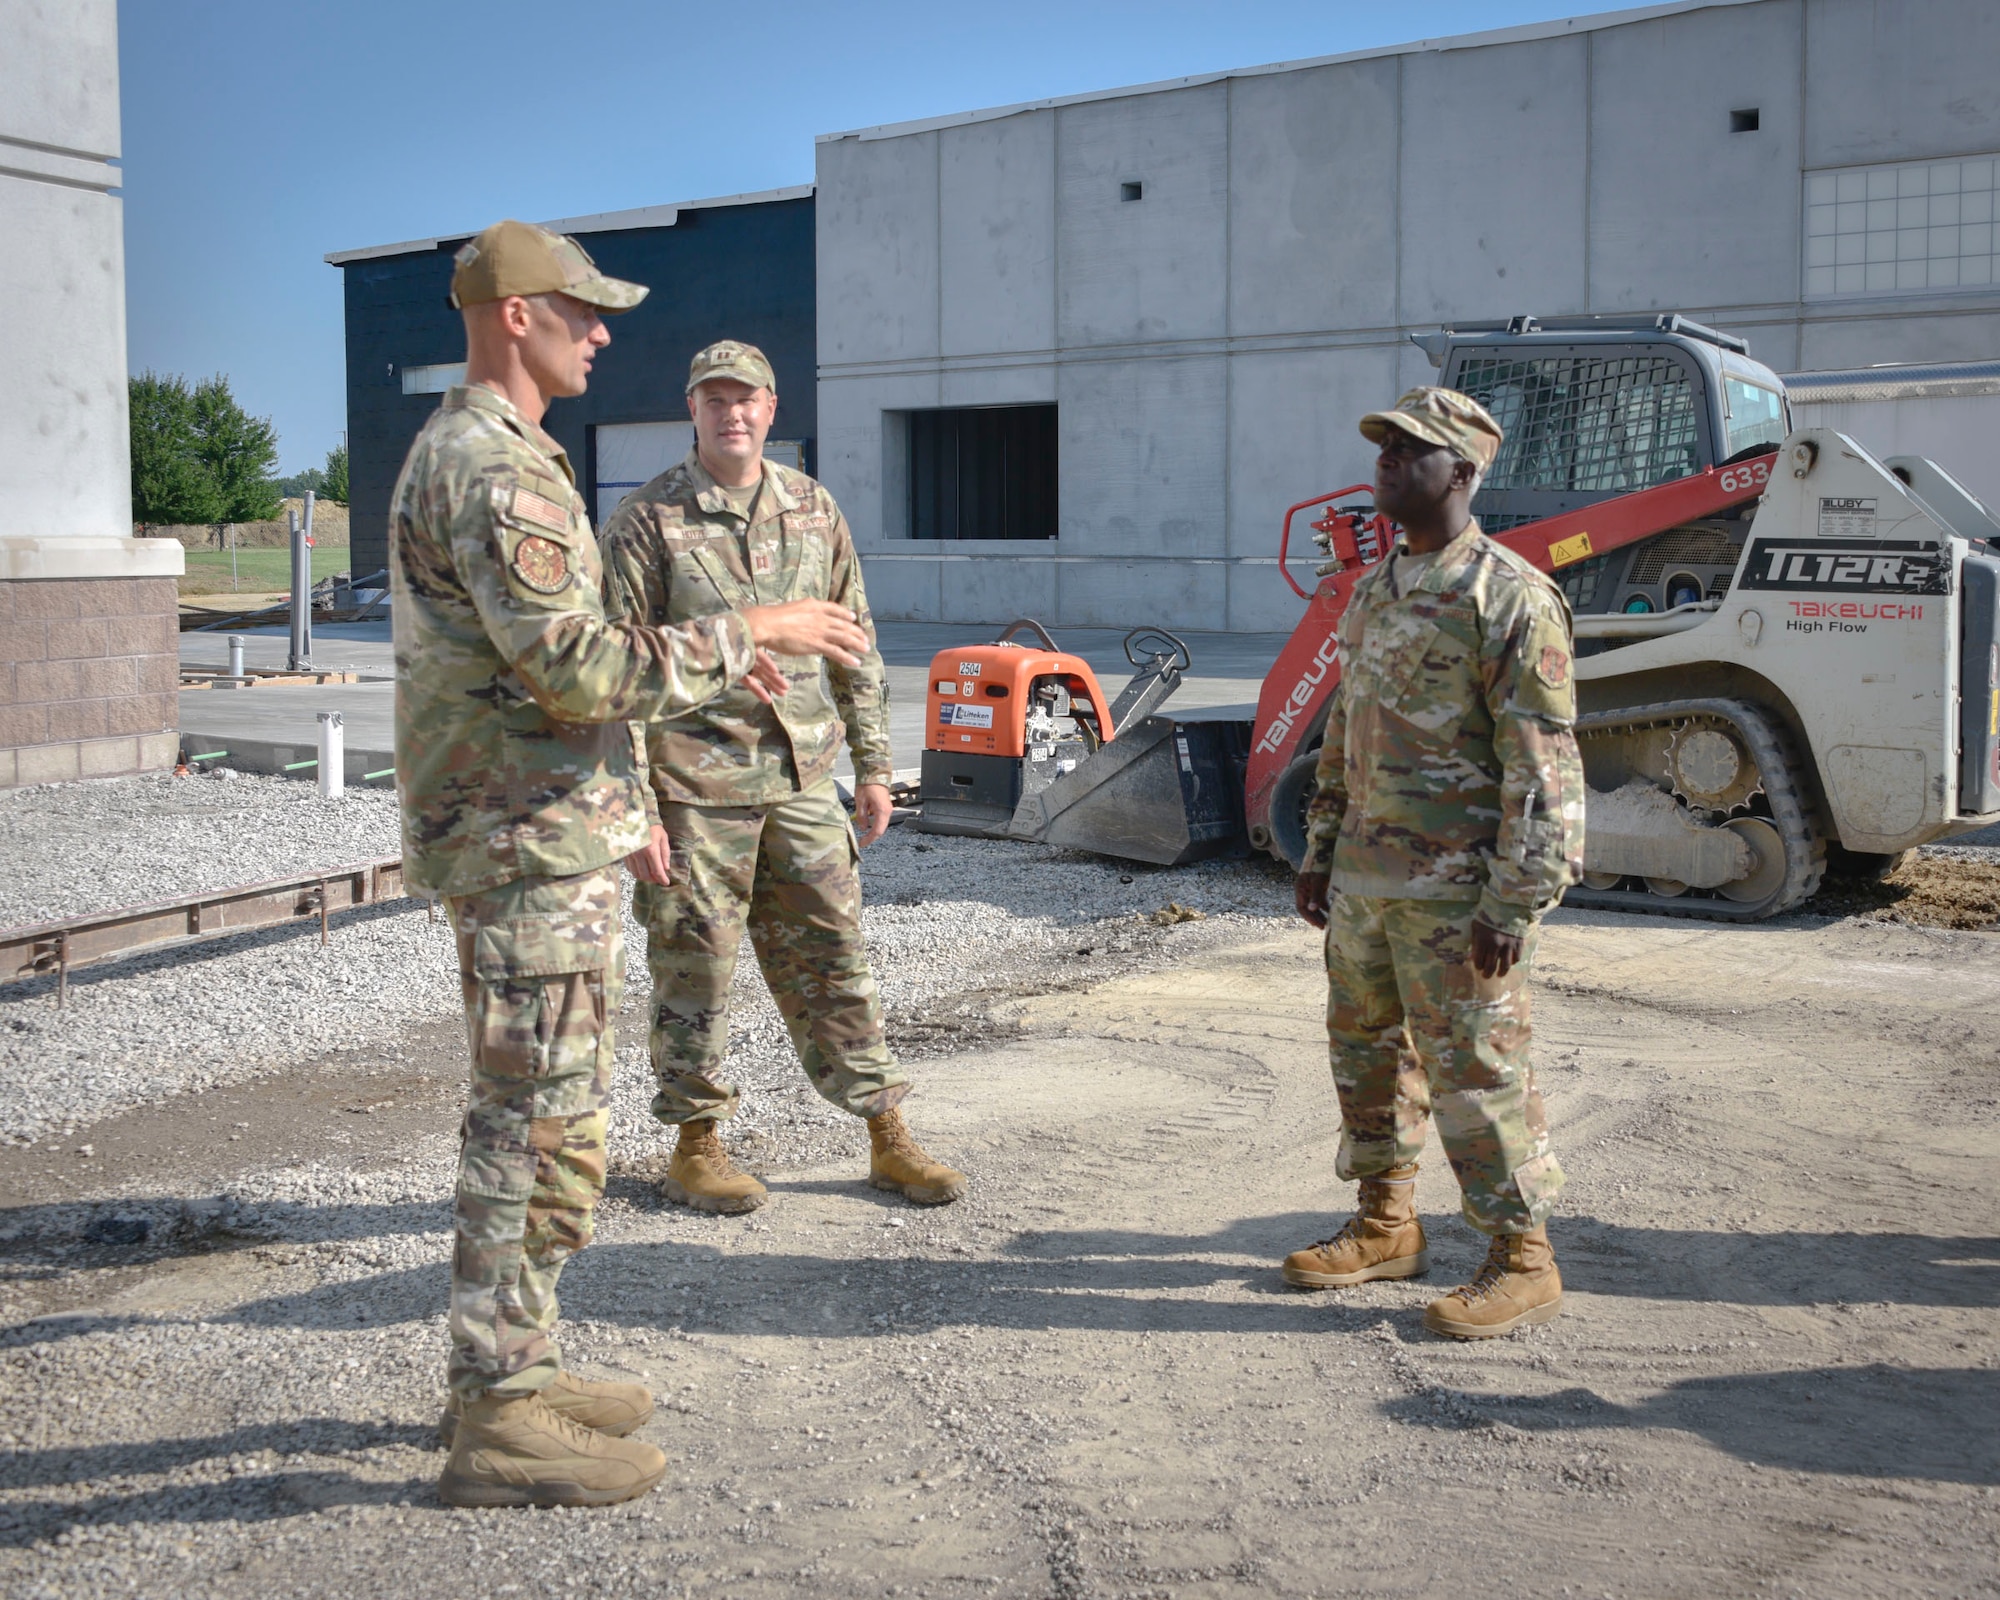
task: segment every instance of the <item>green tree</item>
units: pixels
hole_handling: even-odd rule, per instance
[[[200,524],[214,522],[223,516],[223,505],[213,478],[199,458],[197,421],[193,394],[182,377],[148,373],[128,380],[131,445],[131,482],[134,519],[143,524]]]
[[[319,468],[308,468],[302,472],[288,476],[278,481],[278,491],[284,499],[299,498],[309,490],[322,499],[328,498],[326,474]]]
[[[226,378],[218,374],[197,385],[191,394],[195,421],[195,453],[212,480],[222,509],[209,520],[219,522],[257,521],[276,516],[282,504],[273,473],[278,459],[277,438],[269,419],[251,418],[233,398]]]
[[[349,502],[349,464],[347,448],[344,444],[328,452],[323,476],[324,484],[322,492],[326,498],[344,505]]]

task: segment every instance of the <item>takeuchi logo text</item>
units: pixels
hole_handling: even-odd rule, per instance
[[[1264,733],[1257,747],[1260,753],[1274,754],[1289,737],[1295,723],[1313,702],[1316,692],[1338,660],[1339,650],[1337,631],[1328,634],[1317,649],[1311,663],[1297,681],[1285,703]]]

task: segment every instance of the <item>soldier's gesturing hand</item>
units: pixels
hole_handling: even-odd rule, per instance
[[[759,647],[752,667],[743,680],[744,685],[763,703],[772,704],[785,695],[790,687],[789,680],[770,652]]]
[[[1330,872],[1300,872],[1295,879],[1295,907],[1299,915],[1315,928],[1323,929],[1327,926],[1329,913]]]
[[[868,637],[851,610],[828,601],[806,599],[775,605],[744,608],[742,613],[758,646],[779,655],[820,656],[845,667],[858,667],[868,649]]]

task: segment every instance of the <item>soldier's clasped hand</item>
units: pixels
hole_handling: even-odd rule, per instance
[[[1295,907],[1299,915],[1315,928],[1324,929],[1328,922],[1331,875],[1325,872],[1300,872],[1295,879]]]
[[[1521,935],[1499,931],[1478,920],[1471,922],[1469,946],[1469,962],[1481,978],[1492,979],[1503,978],[1522,958],[1525,942]]]
[[[858,667],[869,648],[869,639],[850,609],[828,601],[804,599],[776,605],[748,607],[741,613],[749,625],[755,644],[778,655],[819,656],[844,667]]]

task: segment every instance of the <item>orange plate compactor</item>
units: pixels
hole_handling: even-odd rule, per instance
[[[1060,650],[1038,621],[1013,622],[994,642],[944,650],[933,658],[926,697],[926,732],[921,785],[922,831],[1035,840],[1167,865],[1240,848],[1247,724],[1235,720],[1178,721],[1155,714],[1192,664],[1186,644],[1159,629],[1137,629],[1123,641],[1134,675],[1115,701],[1108,701],[1087,661]]]

